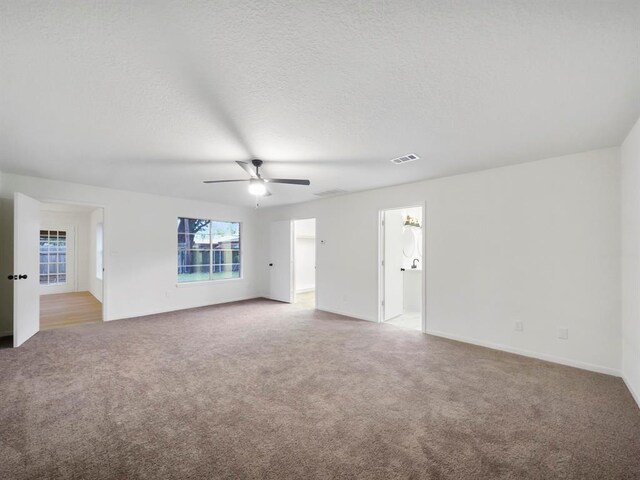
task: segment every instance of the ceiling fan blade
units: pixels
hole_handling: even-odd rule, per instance
[[[203,181],[203,183],[208,184],[217,183],[221,183],[240,182],[246,182],[250,181],[246,179],[242,180],[237,180],[233,179],[235,180],[219,180]]]
[[[270,183],[291,184],[294,185],[310,185],[310,181],[307,179],[263,179],[265,182]]]
[[[242,168],[253,178],[258,178],[256,174],[255,170],[253,166],[246,162],[238,161],[235,162]]]

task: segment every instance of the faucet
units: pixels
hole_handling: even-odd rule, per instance
[[[416,269],[417,267],[416,262],[417,262],[421,261],[417,258],[414,258],[412,262],[411,269]]]

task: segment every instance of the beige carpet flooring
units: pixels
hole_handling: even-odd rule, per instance
[[[436,338],[384,324],[379,325],[265,300],[256,300],[134,319],[42,331],[19,349],[0,349],[0,479],[97,479],[324,478],[543,479],[640,479],[640,411],[620,379]]]

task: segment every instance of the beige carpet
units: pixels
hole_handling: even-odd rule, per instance
[[[494,479],[640,479],[640,412],[620,379],[427,336],[388,325],[379,325],[265,300],[258,300],[216,307],[41,332],[19,349],[0,349],[0,479],[41,479],[375,478]]]

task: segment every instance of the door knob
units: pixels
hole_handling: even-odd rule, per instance
[[[28,275],[27,277],[27,274],[22,274],[18,276],[18,279],[27,279]]]
[[[14,275],[8,275],[8,280],[12,280],[14,279]]]
[[[400,271],[403,272],[405,271],[405,268],[400,268]]]
[[[272,265],[273,267],[273,263],[269,263],[270,268]]]

